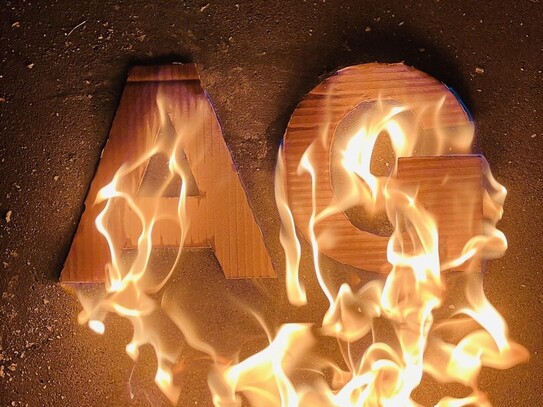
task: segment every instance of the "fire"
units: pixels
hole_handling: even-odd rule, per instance
[[[178,159],[182,137],[190,137],[190,125],[172,144],[160,139],[141,157],[122,166],[111,182],[100,191],[97,204],[105,205],[95,224],[108,243],[111,251],[111,261],[107,268],[106,291],[101,299],[93,301],[80,294],[83,309],[78,319],[99,334],[105,333],[107,313],[121,315],[132,323],[135,335],[125,348],[128,355],[137,362],[140,346],[151,344],[158,360],[155,382],[175,405],[181,395],[174,374],[181,350],[167,346],[161,333],[151,322],[160,315],[166,315],[180,331],[190,346],[209,355],[213,363],[208,382],[215,406],[241,405],[244,399],[254,406],[419,406],[412,395],[426,375],[444,383],[459,383],[472,389],[466,397],[445,396],[435,406],[450,407],[490,404],[484,393],[478,388],[477,379],[482,367],[505,369],[527,360],[528,352],[510,339],[506,322],[484,295],[481,273],[449,271],[478,256],[488,260],[501,256],[507,247],[506,237],[495,226],[502,216],[506,189],[494,180],[486,164],[483,200],[484,233],[471,238],[457,258],[444,261],[440,258],[440,230],[433,216],[418,199],[416,189],[406,187],[396,178],[398,158],[416,155],[421,136],[406,121],[403,113],[411,110],[412,106],[397,106],[381,100],[360,119],[361,127],[348,140],[342,153],[342,164],[350,185],[338,198],[343,208],[359,205],[371,213],[385,211],[394,230],[388,242],[387,258],[392,268],[385,278],[376,278],[361,287],[354,287],[345,282],[337,286],[327,281],[327,271],[321,264],[319,247],[329,237],[316,231],[318,223],[337,212],[337,205],[317,212],[315,186],[318,181],[311,147],[304,153],[298,172],[310,175],[313,187],[313,211],[307,227],[315,277],[329,303],[319,327],[306,322],[282,324],[274,335],[261,323],[268,335],[269,345],[257,353],[240,361],[224,358],[201,338],[188,317],[162,291],[177,267],[189,222],[185,209],[187,182]],[[168,154],[169,174],[156,195],[161,196],[172,179],[179,177],[181,181],[177,219],[168,219],[177,223],[181,243],[174,263],[164,278],[158,281],[149,270],[154,225],[162,219],[158,202],[150,212],[141,210],[134,196],[123,191],[123,177],[141,167],[154,154]],[[287,296],[293,306],[306,306],[312,302],[300,277],[302,246],[297,235],[285,188],[285,164],[280,150],[276,172],[275,194],[282,223],[280,241],[285,251]],[[118,206],[122,203],[136,215],[141,227],[135,258],[127,264],[115,249],[115,235],[108,228],[108,218],[118,215]],[[453,148],[468,153],[473,139],[473,127],[453,135],[441,130],[439,123],[441,103],[417,109],[433,116],[436,130],[424,150],[425,154],[445,155]],[[388,134],[396,160],[388,176],[374,176],[370,165],[375,144],[381,134]],[[451,274],[462,275],[465,297],[463,305],[453,310],[444,308]],[[314,356],[319,337],[336,339],[344,361],[330,361]],[[163,120],[167,119],[167,109],[159,98]],[[394,336],[392,340],[383,334],[382,325]],[[309,377],[302,380],[296,377],[301,371]],[[360,352],[361,342],[370,343]]]

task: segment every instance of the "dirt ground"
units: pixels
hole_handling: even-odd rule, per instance
[[[509,240],[507,255],[486,265],[484,281],[486,295],[509,323],[511,336],[530,350],[531,362],[506,371],[484,370],[480,385],[495,406],[543,406],[541,375],[543,288],[542,214],[543,122],[541,0],[497,1],[245,1],[86,1],[76,7],[72,1],[3,1],[0,6],[0,258],[0,406],[134,406],[169,405],[151,381],[156,362],[147,350],[135,368],[123,349],[131,334],[128,324],[110,317],[104,337],[78,325],[79,301],[56,282],[75,229],[130,66],[139,63],[196,62],[204,85],[212,100],[277,270],[282,268],[278,218],[273,195],[273,175],[276,152],[290,115],[299,101],[321,78],[339,67],[373,61],[404,62],[430,74],[454,88],[473,115],[477,130],[476,150],[486,156],[496,177],[509,191],[503,220],[499,225]],[[232,303],[232,295],[261,311],[271,323],[318,319],[323,306],[293,311],[285,302],[283,280],[269,280],[254,284],[248,281],[225,281],[211,252],[186,253],[172,287],[190,304],[195,315],[206,315],[219,338],[231,338],[233,332],[243,332],[241,342],[218,341],[217,346],[233,349],[241,343],[256,351],[264,338],[262,330]],[[181,405],[211,405],[204,364],[187,349],[188,368],[183,375]],[[421,400],[429,404],[437,383],[422,391]]]

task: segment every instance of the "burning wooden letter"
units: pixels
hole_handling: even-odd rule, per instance
[[[354,225],[346,211],[361,206],[368,215],[387,211],[387,189],[400,184],[411,191],[436,219],[439,232],[441,262],[446,269],[461,267],[465,272],[480,269],[480,264],[462,250],[472,238],[482,234],[483,191],[481,157],[469,156],[473,137],[473,126],[461,103],[445,85],[416,69],[400,64],[372,63],[345,68],[323,81],[304,98],[293,113],[284,137],[285,180],[289,206],[298,229],[309,240],[318,241],[318,251],[337,261],[366,271],[389,272],[392,266],[387,259],[388,236],[369,232]],[[372,167],[374,150],[382,136],[388,136],[390,155],[386,174],[377,174]],[[343,187],[334,181],[334,172],[343,174]],[[319,220],[311,226],[313,217]]]
[[[106,265],[115,262],[123,249],[147,250],[151,247],[173,247],[212,248],[227,278],[247,278],[274,277],[275,273],[260,231],[227,147],[222,136],[221,129],[212,107],[200,84],[197,69],[192,63],[152,67],[136,67],[131,70],[100,162],[85,202],[85,208],[61,275],[63,284],[104,281]],[[106,205],[112,205],[107,220],[100,216]]]

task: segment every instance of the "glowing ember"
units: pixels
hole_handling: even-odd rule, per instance
[[[126,347],[127,352],[136,362],[141,345],[152,344],[158,361],[155,382],[175,405],[181,392],[174,382],[174,368],[180,355],[163,344],[163,337],[150,321],[161,313],[169,316],[192,347],[208,354],[215,363],[208,380],[215,406],[242,405],[242,397],[254,406],[417,406],[412,394],[426,375],[445,383],[459,383],[472,389],[466,397],[444,396],[436,406],[490,405],[485,394],[478,389],[477,378],[482,367],[505,369],[528,359],[527,350],[509,339],[507,324],[483,294],[481,274],[452,271],[472,258],[490,259],[502,256],[507,246],[505,236],[494,227],[502,215],[506,189],[495,181],[486,166],[483,199],[484,234],[471,237],[457,259],[440,260],[440,231],[432,215],[417,198],[416,190],[408,189],[396,178],[397,158],[412,156],[420,143],[419,134],[404,122],[402,112],[413,111],[413,106],[396,106],[378,101],[374,109],[362,113],[361,126],[350,138],[342,154],[342,163],[350,181],[347,192],[338,196],[342,208],[358,205],[373,213],[385,211],[394,229],[388,243],[387,258],[392,267],[386,278],[376,278],[360,288],[344,283],[338,286],[328,282],[327,271],[320,263],[319,245],[326,244],[327,235],[316,231],[316,225],[337,210],[337,205],[317,212],[315,186],[319,181],[314,166],[311,146],[304,154],[298,172],[310,174],[313,187],[313,211],[307,227],[316,279],[329,304],[320,328],[304,323],[290,323],[280,326],[275,335],[268,333],[269,346],[246,359],[233,363],[220,357],[212,347],[201,340],[187,317],[167,297],[157,301],[153,296],[165,285],[177,266],[181,245],[176,260],[164,279],[156,281],[149,271],[153,227],[162,217],[158,205],[149,213],[141,210],[133,196],[123,192],[122,179],[156,154],[168,154],[170,175],[159,190],[160,197],[174,176],[182,179],[177,222],[182,243],[189,223],[185,215],[186,181],[178,159],[179,138],[173,145],[158,142],[134,163],[126,163],[99,195],[98,200],[106,203],[95,225],[109,243],[112,259],[107,269],[106,294],[96,303],[80,296],[84,308],[79,319],[97,333],[104,334],[106,314],[112,312],[128,319],[134,327],[134,337]],[[303,306],[311,302],[301,281],[299,269],[302,247],[297,237],[291,210],[286,197],[284,160],[280,151],[276,173],[276,199],[282,222],[280,239],[286,253],[286,282],[288,298],[293,306]],[[127,266],[114,249],[114,236],[108,232],[108,218],[117,215],[120,202],[136,214],[141,227],[135,259]],[[429,135],[433,155],[446,154],[454,143],[468,150],[473,137],[473,128],[460,136],[440,131],[440,104],[417,110],[434,113],[436,131]],[[370,165],[377,138],[382,133],[388,134],[396,159],[389,178],[372,175]],[[461,308],[444,307],[448,291],[447,276],[452,273],[463,276],[465,300]],[[315,356],[314,347],[323,336],[336,339],[344,357],[342,365]],[[385,325],[393,335],[393,340],[382,334]],[[304,371],[310,379],[297,377]]]

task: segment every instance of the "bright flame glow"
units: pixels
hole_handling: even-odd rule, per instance
[[[103,322],[95,320],[90,320],[88,323],[89,328],[91,329],[95,332],[101,335],[104,334],[105,330],[105,326],[103,323]]]
[[[435,220],[412,192],[403,189],[401,183],[395,182],[396,164],[388,177],[372,175],[370,164],[377,138],[382,133],[388,134],[396,158],[415,155],[421,136],[405,123],[404,112],[413,110],[413,106],[394,106],[379,100],[375,108],[364,116],[361,127],[351,136],[342,155],[342,164],[349,177],[349,191],[339,198],[343,207],[361,205],[370,212],[385,210],[394,229],[387,246],[387,257],[392,269],[385,279],[375,279],[358,288],[343,282],[336,284],[327,280],[328,269],[321,264],[319,245],[323,238],[315,232],[317,224],[338,209],[317,210],[315,186],[318,181],[310,147],[303,155],[298,172],[311,176],[313,207],[307,227],[315,277],[329,304],[319,328],[307,323],[286,323],[279,326],[267,347],[239,362],[220,356],[213,347],[200,338],[195,327],[179,306],[165,295],[159,300],[152,296],[163,289],[176,269],[189,223],[186,212],[187,179],[177,159],[188,131],[179,135],[172,146],[158,141],[134,162],[124,164],[98,195],[97,203],[105,206],[96,219],[96,227],[104,236],[111,250],[111,261],[107,268],[106,294],[95,303],[80,294],[83,309],[78,319],[100,335],[105,333],[105,316],[111,312],[130,320],[135,333],[125,351],[137,362],[140,347],[146,344],[153,346],[158,364],[154,382],[175,405],[180,397],[180,390],[174,379],[181,351],[167,346],[162,334],[150,321],[163,314],[179,329],[189,346],[208,355],[214,365],[208,381],[215,406],[241,406],[246,399],[252,406],[368,406],[419,406],[412,395],[426,375],[442,382],[456,382],[471,388],[471,394],[465,397],[446,396],[437,402],[437,407],[490,406],[487,396],[478,388],[477,378],[483,366],[504,369],[529,359],[527,351],[509,338],[507,324],[484,295],[481,274],[467,273],[465,280],[466,303],[455,312],[440,317],[447,290],[445,271],[458,267],[476,255],[488,260],[501,256],[507,247],[505,236],[495,226],[502,216],[506,189],[493,179],[486,163],[483,199],[484,232],[470,239],[458,257],[444,262],[439,255],[440,232]],[[161,281],[154,281],[149,271],[153,228],[157,221],[162,220],[158,200],[150,214],[140,208],[135,197],[123,191],[123,179],[158,153],[169,154],[169,176],[160,187],[157,197],[161,197],[171,179],[181,178],[177,223],[181,243],[174,263]],[[302,246],[297,236],[292,211],[288,204],[285,182],[285,164],[280,151],[276,174],[275,195],[282,224],[280,240],[285,252],[287,298],[297,308],[309,304],[308,295],[300,277]],[[116,215],[115,207],[122,203],[138,217],[141,227],[135,259],[127,266],[116,250],[114,233],[108,230],[108,218]],[[469,153],[474,128],[460,130],[454,136],[440,128],[441,101],[434,106],[418,106],[418,110],[434,117],[435,132],[426,139],[425,153],[433,155],[448,154],[451,150]],[[314,353],[314,346],[323,338],[334,338],[344,359],[340,362],[323,359]],[[166,104],[158,100],[162,121],[167,119]],[[306,381],[297,377],[300,372],[312,377]]]

